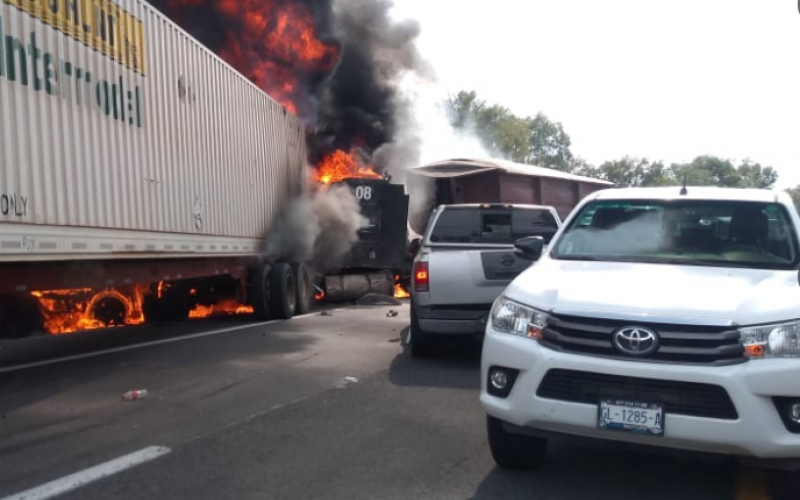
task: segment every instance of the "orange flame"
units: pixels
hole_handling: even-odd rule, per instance
[[[231,299],[227,299],[218,301],[214,304],[208,306],[199,304],[189,312],[189,319],[195,319],[208,318],[213,316],[230,315],[238,315],[253,314],[255,309],[251,306],[242,304],[235,300]]]
[[[354,178],[366,178],[383,179],[381,175],[374,171],[372,167],[368,165],[364,165],[355,149],[351,149],[349,153],[342,150],[338,150],[323,158],[319,164],[316,171],[316,177],[317,181],[323,184],[328,184]]]
[[[44,321],[44,329],[51,334],[66,334],[86,330],[110,327],[142,324],[144,320],[142,305],[144,295],[150,288],[146,285],[136,285],[129,288],[118,290],[111,289],[98,291],[88,288],[38,291],[30,292],[38,301]]]
[[[405,289],[400,282],[400,276],[396,275],[395,277],[394,294],[394,298],[400,299],[409,298],[410,295]]]
[[[324,299],[326,296],[326,294],[324,290],[320,290],[316,293],[315,293],[314,297],[316,301],[320,301]]]
[[[318,79],[320,75],[327,75],[336,67],[342,51],[337,44],[323,42],[318,35],[315,17],[309,7],[303,3],[274,0],[167,0],[169,14],[179,22],[184,19],[191,26],[191,19],[200,10],[206,15],[216,16],[227,29],[222,34],[223,43],[217,54],[295,115],[300,111],[309,112],[308,89],[304,88],[303,82]]]

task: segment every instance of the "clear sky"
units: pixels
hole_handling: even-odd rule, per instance
[[[691,161],[696,155],[711,154],[736,161],[747,157],[780,172],[779,188],[800,184],[800,13],[795,0],[395,0],[395,17],[416,19],[423,30],[417,46],[435,70],[440,84],[445,91],[475,90],[481,99],[508,107],[517,115],[532,116],[540,111],[563,124],[572,141],[572,153],[596,165],[628,154],[668,162]]]

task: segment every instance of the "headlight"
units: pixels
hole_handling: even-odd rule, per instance
[[[787,323],[745,328],[740,329],[741,339],[747,356],[753,358],[778,357],[800,357],[800,322]]]
[[[510,300],[503,295],[496,300],[491,313],[491,327],[496,331],[516,335],[533,339],[539,339],[542,335],[542,331],[547,323],[547,315],[543,312],[531,308]]]

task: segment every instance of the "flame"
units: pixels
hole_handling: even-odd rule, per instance
[[[336,43],[327,43],[320,38],[314,14],[306,4],[281,0],[167,0],[167,11],[179,24],[185,19],[184,27],[191,26],[193,16],[197,16],[198,10],[205,11],[205,15],[216,16],[224,28],[217,40],[208,40],[218,46],[214,48],[220,57],[243,74],[293,114],[309,114],[313,105],[303,82],[315,81],[331,72],[338,64],[342,50]],[[205,32],[197,34],[203,42]]]
[[[372,167],[368,165],[364,165],[355,149],[351,149],[349,153],[342,150],[338,150],[323,158],[319,164],[316,171],[316,177],[317,181],[323,184],[328,184],[334,182],[340,182],[347,179],[358,178],[366,178],[383,179],[381,175],[374,171]]]
[[[325,291],[320,289],[316,294],[315,292],[314,298],[316,301],[320,301],[324,299],[326,296],[326,295]]]
[[[66,334],[81,331],[115,326],[136,325],[145,322],[142,310],[143,295],[149,291],[148,285],[134,285],[136,286],[118,290],[110,289],[98,291],[88,288],[36,291],[30,292],[39,302],[45,330],[51,334]],[[112,311],[104,317],[105,310],[113,304],[122,310]],[[113,317],[120,313],[122,317]]]
[[[208,318],[208,317],[224,315],[236,315],[253,314],[254,310],[252,306],[239,303],[239,302],[230,298],[225,300],[221,300],[211,305],[205,305],[197,304],[189,313],[189,319],[195,319]]]
[[[401,299],[410,297],[410,295],[405,289],[400,282],[400,276],[396,275],[395,277],[394,294],[394,298]]]

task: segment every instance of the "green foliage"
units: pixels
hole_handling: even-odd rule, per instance
[[[634,186],[669,186],[680,185],[685,181],[690,185],[703,185],[748,188],[772,188],[778,180],[778,173],[771,167],[765,167],[748,159],[736,166],[729,160],[710,155],[700,155],[689,163],[674,163],[670,165],[642,158],[625,157],[605,162],[597,168],[582,158],[574,156],[571,150],[571,140],[561,123],[552,121],[541,112],[534,117],[518,117],[507,108],[497,105],[490,105],[478,98],[476,92],[461,91],[447,102],[450,122],[454,128],[473,132],[491,154],[516,162],[532,164],[610,181],[621,187]],[[800,206],[800,185],[788,191],[795,201],[796,206]]]
[[[478,99],[475,92],[460,91],[456,96],[449,99],[447,107],[451,124],[455,129],[472,131],[479,139],[484,147],[493,155],[508,159],[515,162],[533,164],[567,171],[571,170],[573,157],[570,148],[571,142],[561,123],[550,121],[542,112],[533,118],[522,118],[515,115],[507,108],[497,105],[489,105],[484,101]]]

